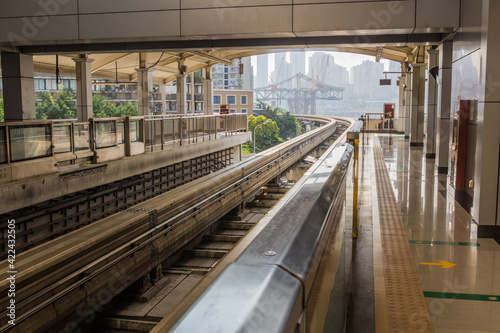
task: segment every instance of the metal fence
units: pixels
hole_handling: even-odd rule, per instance
[[[60,154],[71,153],[76,154],[83,151],[91,151],[125,145],[125,155],[130,157],[131,145],[143,145],[144,151],[162,150],[168,147],[176,145],[183,145],[212,140],[248,131],[247,114],[230,114],[231,115],[175,116],[141,116],[122,118],[94,118],[86,122],[77,122],[73,119],[63,120],[29,121],[0,123],[0,164],[7,164],[22,161],[53,156]]]

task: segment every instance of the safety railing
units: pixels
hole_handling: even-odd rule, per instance
[[[34,159],[66,154],[78,155],[84,151],[93,152],[108,148],[124,146],[125,155],[129,156],[149,151],[161,150],[174,145],[185,145],[193,143],[207,141],[248,131],[247,114],[230,114],[232,115],[172,116],[141,116],[122,118],[94,118],[86,122],[77,122],[76,119],[14,122],[0,123],[0,164],[7,164]]]

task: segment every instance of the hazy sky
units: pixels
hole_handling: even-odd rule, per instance
[[[319,51],[306,51],[306,72],[310,71],[309,70],[309,63],[308,58],[311,57],[314,52],[322,52],[333,55],[335,60],[336,64],[346,67],[348,70],[352,67],[362,63],[365,60],[375,61],[375,56],[370,56],[350,53],[336,52],[332,52],[317,50]],[[269,54],[269,74],[274,70],[274,54]],[[256,73],[256,57],[252,57],[252,63],[254,70],[254,76]],[[384,63],[385,70],[388,70],[389,60],[382,59],[381,62]],[[290,62],[289,56],[286,61]]]

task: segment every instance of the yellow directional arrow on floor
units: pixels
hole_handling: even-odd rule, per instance
[[[438,261],[438,263],[421,262],[421,263],[419,264],[424,265],[441,266],[441,268],[450,268],[456,266],[456,264],[445,261]]]

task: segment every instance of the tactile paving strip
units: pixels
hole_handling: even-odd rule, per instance
[[[434,332],[427,306],[405,232],[401,218],[401,214],[392,188],[388,172],[383,158],[382,151],[377,139],[375,138],[374,160],[379,208],[380,227],[383,255],[383,265],[385,273],[385,282],[387,294],[387,305],[389,324],[389,332]]]

